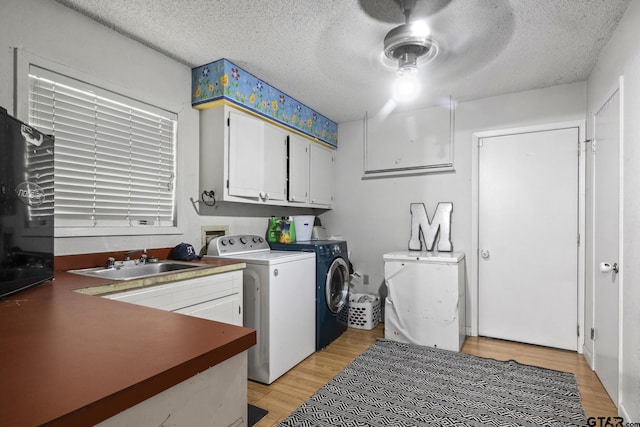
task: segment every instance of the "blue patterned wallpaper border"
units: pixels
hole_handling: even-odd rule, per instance
[[[240,106],[309,136],[320,140],[332,146],[337,147],[337,123],[332,121],[232,63],[225,59],[221,59],[192,69],[192,107],[199,109],[207,108],[207,104],[223,99],[228,100]]]

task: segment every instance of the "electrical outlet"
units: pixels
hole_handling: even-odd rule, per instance
[[[364,276],[363,274],[363,285],[369,285],[369,275],[365,274]]]

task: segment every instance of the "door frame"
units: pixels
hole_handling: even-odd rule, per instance
[[[618,277],[618,359],[617,400],[614,404],[619,410],[622,401],[623,357],[623,330],[624,324],[623,319],[624,305],[623,301],[624,279],[624,205],[623,201],[624,191],[624,76],[620,75],[610,89],[606,92],[604,97],[597,103],[592,115],[592,137],[595,138],[596,126],[596,116],[615,94],[619,94],[619,139],[618,166],[619,170],[618,179],[618,262],[621,267]],[[592,247],[590,253],[591,268],[589,272],[591,288],[591,323],[590,327],[596,328],[595,306],[597,302],[595,298],[595,277],[598,273],[598,261],[595,257],[595,251]],[[585,357],[590,367],[597,373],[597,369],[595,357],[596,338],[592,343],[592,347],[585,353]],[[589,209],[592,214],[591,229],[591,236],[592,246],[595,234],[597,218],[595,214],[595,197],[593,192]],[[594,170],[590,177],[592,192],[594,191],[597,174],[595,163],[591,163]]]
[[[479,326],[479,281],[478,277],[479,259],[479,150],[478,146],[480,139],[484,138],[533,132],[548,131],[570,128],[578,128],[578,138],[579,144],[575,149],[579,150],[578,165],[578,231],[580,235],[580,244],[578,248],[578,285],[577,293],[578,297],[577,304],[578,325],[580,332],[577,343],[578,353],[582,354],[583,350],[585,330],[584,325],[585,269],[585,184],[586,180],[585,167],[585,120],[570,121],[495,130],[476,132],[472,133],[471,186],[472,184],[471,231],[472,237],[470,253],[468,257],[469,261],[469,311],[470,329],[466,333],[471,336],[478,336]]]

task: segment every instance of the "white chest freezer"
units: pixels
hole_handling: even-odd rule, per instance
[[[396,341],[459,351],[463,345],[466,334],[465,301],[465,281],[464,254],[456,252],[435,254],[427,252],[407,251],[390,252],[383,255],[385,281],[389,292],[385,301],[385,338]]]

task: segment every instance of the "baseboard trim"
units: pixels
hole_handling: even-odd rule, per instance
[[[583,355],[585,358],[589,366],[593,371],[594,369],[593,358],[593,354],[590,348],[589,348],[585,345],[583,345]]]

